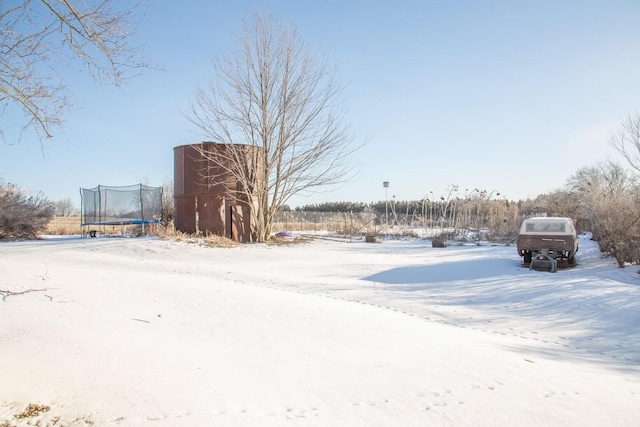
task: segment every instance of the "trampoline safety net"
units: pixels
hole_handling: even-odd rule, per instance
[[[159,223],[161,218],[162,204],[162,187],[152,187],[139,184],[127,186],[107,186],[99,185],[94,188],[81,188],[81,226],[92,225],[142,224]]]

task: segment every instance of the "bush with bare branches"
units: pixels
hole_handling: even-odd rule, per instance
[[[10,240],[22,238],[34,238],[39,233],[45,230],[54,213],[54,207],[41,192],[34,196],[30,195],[25,191],[13,184],[0,181],[0,240]]]
[[[581,202],[581,213],[593,234],[594,238],[598,241],[601,251],[615,258],[619,267],[624,267],[625,262],[640,263],[640,188],[637,183],[620,165],[606,161],[594,167],[589,167],[581,169],[569,179],[570,185],[579,195]]]

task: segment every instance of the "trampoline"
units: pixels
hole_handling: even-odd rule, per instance
[[[162,201],[162,187],[153,187],[140,184],[125,186],[111,186],[99,185],[93,188],[80,188],[81,202],[81,222],[82,236],[97,237],[98,234],[105,235],[142,235],[154,232],[155,227],[161,223]]]

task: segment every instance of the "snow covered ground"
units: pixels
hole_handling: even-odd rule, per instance
[[[612,260],[602,259],[595,243],[582,237],[576,267],[549,274],[523,267],[514,247],[462,246],[434,249],[427,240],[389,240],[376,244],[319,238],[289,245],[243,245],[232,248],[213,248],[152,238],[111,238],[83,239],[70,237],[0,244],[0,426],[431,426],[603,426],[636,426],[640,424],[640,280],[636,266],[618,270]],[[20,417],[30,403],[35,417]]]

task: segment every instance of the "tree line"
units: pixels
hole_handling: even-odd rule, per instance
[[[486,191],[476,191],[461,198],[453,190],[449,198],[428,199],[404,201],[350,202],[329,202],[305,205],[292,210],[287,207],[282,208],[293,212],[316,212],[369,213],[375,216],[376,224],[382,226],[405,226],[438,228],[454,235],[462,236],[472,231],[476,237],[493,241],[512,242],[517,236],[519,226],[524,218],[543,215],[569,217],[573,219],[579,232],[591,232],[598,243],[602,252],[613,257],[621,268],[626,263],[640,264],[640,184],[636,176],[619,164],[611,162],[603,162],[598,164],[580,169],[570,176],[563,189],[540,195],[533,199],[513,201],[489,198]],[[76,212],[68,198],[52,203],[41,193],[31,195],[14,184],[0,181],[0,239],[32,238],[44,230],[53,215],[67,215]],[[163,220],[169,223],[173,215],[172,184],[166,182],[163,197]]]

